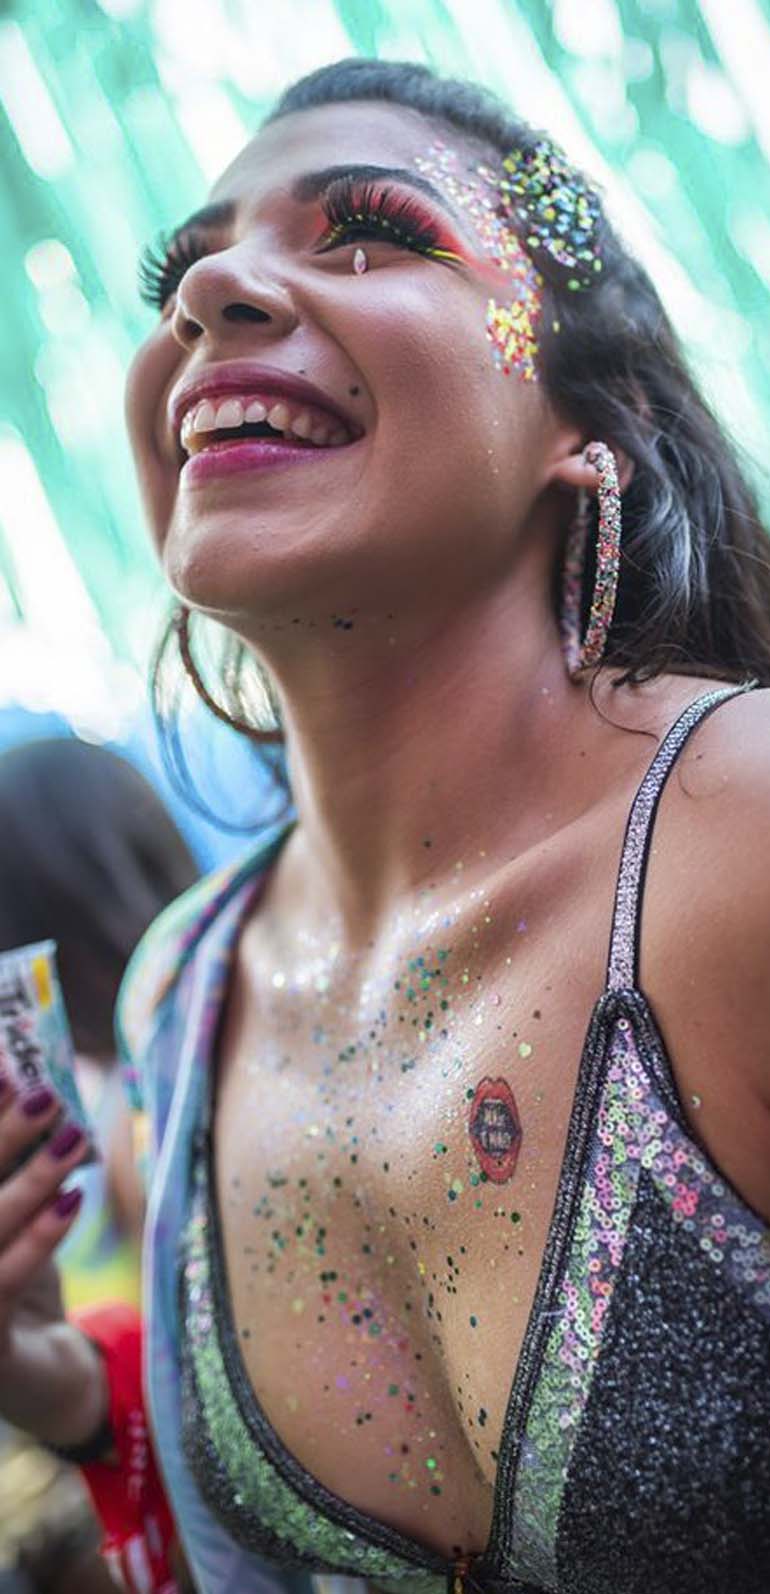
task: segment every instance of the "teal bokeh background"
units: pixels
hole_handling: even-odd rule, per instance
[[[163,605],[159,577],[145,537],[122,421],[122,380],[133,350],[153,321],[136,292],[136,259],[142,245],[193,209],[285,84],[315,66],[351,53],[424,60],[446,72],[475,76],[508,98],[520,112],[555,135],[605,188],[614,220],[649,267],[715,406],[752,459],[766,506],[770,497],[762,472],[770,440],[770,0],[406,0],[0,0],[0,215],[3,299],[0,320],[0,703],[12,697],[61,712],[93,734],[114,734],[141,701],[146,660]]]

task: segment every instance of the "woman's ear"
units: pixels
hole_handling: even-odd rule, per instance
[[[551,480],[556,483],[574,489],[585,489],[590,493],[595,492],[598,484],[598,470],[586,461],[582,451],[566,454],[553,465]],[[624,492],[633,477],[635,466],[633,461],[610,441],[607,445],[613,454],[616,461],[620,491]]]

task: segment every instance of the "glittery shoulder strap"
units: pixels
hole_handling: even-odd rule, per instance
[[[656,812],[667,779],[679,754],[696,727],[720,704],[754,687],[757,683],[752,681],[742,685],[712,691],[695,700],[678,718],[665,736],[637,792],[628,819],[621,858],[615,899],[608,966],[607,989],[614,991],[636,987],[639,973],[639,944],[644,882]]]

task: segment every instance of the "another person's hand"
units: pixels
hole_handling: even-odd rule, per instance
[[[86,1151],[86,1139],[76,1125],[60,1121],[61,1105],[53,1091],[41,1086],[21,1096],[8,1082],[0,1081],[0,1364],[7,1353],[13,1329],[21,1317],[41,1323],[60,1320],[63,1316],[56,1269],[51,1260],[54,1250],[73,1223],[80,1204],[80,1193],[75,1189],[63,1191],[61,1187]],[[34,1149],[56,1124],[52,1134]]]
[[[79,1191],[61,1188],[87,1151],[87,1140],[76,1126],[63,1120],[61,1104],[53,1092],[42,1088],[22,1095],[6,1081],[0,1091],[0,1416],[49,1443],[65,1445],[79,1444],[97,1430],[105,1412],[104,1380],[97,1353],[85,1338],[65,1320],[53,1252],[75,1220],[80,1203]]]

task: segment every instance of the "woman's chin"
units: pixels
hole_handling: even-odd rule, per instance
[[[294,547],[285,539],[279,553],[277,539],[273,536],[263,546],[261,537],[250,538],[241,526],[240,535],[231,537],[208,535],[178,537],[172,530],[163,549],[163,567],[169,583],[181,602],[236,630],[240,636],[254,639],[293,626],[314,628],[325,608],[324,594],[328,592],[330,609],[335,607],[333,594],[338,591],[339,579],[329,569],[327,538],[325,559],[311,556],[307,548]]]

